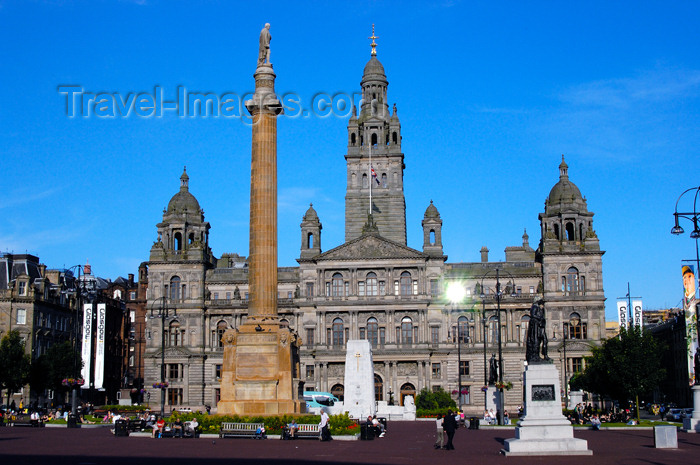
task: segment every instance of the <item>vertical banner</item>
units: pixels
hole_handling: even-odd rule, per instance
[[[106,304],[100,302],[97,306],[96,348],[95,351],[95,381],[94,385],[95,389],[102,389],[104,381],[105,335]]]
[[[696,376],[700,376],[700,373],[695,373],[695,367],[694,358],[699,345],[698,341],[697,322],[697,310],[696,306],[697,302],[696,280],[694,266],[684,265],[682,269],[684,292],[684,297],[683,301],[686,320],[686,333],[689,382],[692,386],[695,382]]]
[[[627,306],[625,301],[617,301],[618,319],[620,329],[623,327],[628,328],[628,319]]]
[[[81,372],[81,375],[85,382],[82,387],[84,389],[88,389],[90,386],[91,360],[92,352],[91,354],[92,344],[92,321],[93,305],[90,303],[86,303],[83,308],[83,324],[82,347],[82,360],[83,364]]]
[[[643,306],[641,300],[632,300],[633,318],[633,324],[635,327],[642,328],[643,326]]]

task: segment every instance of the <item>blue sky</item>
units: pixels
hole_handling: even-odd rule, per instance
[[[278,94],[295,93],[307,107],[316,93],[358,93],[363,68],[370,56],[371,25],[375,23],[379,55],[389,79],[389,104],[396,102],[402,125],[409,247],[422,248],[420,219],[432,199],[443,218],[443,244],[450,261],[479,261],[479,248],[488,246],[492,260],[503,260],[505,246],[519,245],[525,227],[535,248],[539,240],[539,216],[550,189],[558,180],[560,157],[565,154],[571,179],[587,198],[602,248],[608,319],[614,319],[615,300],[630,288],[650,309],[679,305],[682,295],[681,260],[694,258],[694,243],[688,236],[671,236],[674,205],[681,191],[700,184],[696,166],[700,160],[700,42],[697,30],[700,2],[491,2],[258,2],[254,2],[78,1],[0,1],[0,150],[3,162],[0,195],[0,251],[37,254],[48,267],[68,267],[89,260],[96,274],[111,279],[134,272],[148,257],[164,207],[178,188],[183,166],[187,165],[191,188],[212,226],[209,242],[216,256],[229,252],[248,255],[250,126],[239,118],[180,118],[172,111],[160,117],[66,117],[66,97],[58,92],[59,85],[79,85],[85,92],[152,93],[158,85],[167,99],[174,99],[180,86],[190,91],[243,94],[252,90],[259,32],[266,21],[272,24],[272,54]],[[310,116],[279,118],[279,265],[294,266],[301,242],[299,224],[311,201],[323,224],[322,244],[324,251],[343,243],[347,118]]]

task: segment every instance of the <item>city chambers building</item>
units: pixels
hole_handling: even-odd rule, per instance
[[[526,338],[530,308],[536,299],[545,299],[549,356],[565,378],[582,369],[592,346],[599,344],[605,330],[602,255],[587,202],[568,175],[568,166],[562,157],[558,180],[550,191],[540,216],[540,243],[533,249],[526,231],[518,245],[505,248],[505,262],[490,262],[487,249],[482,247],[480,263],[448,263],[441,236],[442,220],[436,205],[427,205],[421,225],[424,242],[421,250],[408,247],[403,175],[405,164],[400,123],[395,107],[388,109],[386,74],[374,51],[361,77],[363,104],[349,119],[346,158],[345,243],[324,251],[321,240],[322,222],[312,205],[300,221],[298,267],[278,267],[278,311],[281,325],[289,326],[303,340],[295,375],[304,390],[329,391],[343,397],[345,346],[349,339],[369,339],[373,353],[376,400],[398,403],[423,389],[448,391],[468,413],[483,412],[490,357],[501,349],[506,408],[514,412],[521,403]],[[161,390],[152,386],[166,378],[166,405],[217,409],[223,360],[222,334],[229,328],[238,328],[247,317],[248,269],[246,258],[233,253],[215,257],[208,242],[210,227],[197,200],[190,192],[187,172],[182,173],[179,191],[172,197],[157,228],[158,238],[152,247],[148,267],[147,315],[163,316],[146,319],[145,384],[151,404],[158,402]],[[452,303],[447,290],[458,286],[463,297]]]

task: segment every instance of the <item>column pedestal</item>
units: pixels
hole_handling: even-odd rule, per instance
[[[692,417],[683,419],[683,431],[690,433],[700,433],[700,385],[695,385],[691,388],[693,395],[693,405],[694,407]]]

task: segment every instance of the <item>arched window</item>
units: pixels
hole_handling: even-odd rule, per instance
[[[195,240],[195,235],[194,233],[190,233],[188,239],[188,244],[193,244]]]
[[[386,173],[382,173],[381,178],[381,184],[383,188],[386,188],[387,186],[387,175]]]
[[[357,134],[353,133],[351,135],[351,145],[353,145],[353,147],[356,143],[356,135]]]
[[[397,132],[393,132],[392,137],[393,144],[397,144],[398,142],[398,137]]]
[[[309,232],[308,234],[307,232],[306,244],[306,248],[313,248],[313,233]]]
[[[571,241],[575,240],[575,233],[574,224],[570,222],[566,222],[566,230],[567,240]]]
[[[343,400],[344,402],[344,386],[341,384],[337,384],[333,385],[330,392],[342,402]]]
[[[400,276],[400,295],[412,295],[412,285],[411,274],[407,271],[403,271]]]
[[[378,286],[377,275],[373,272],[369,272],[366,276],[366,296],[374,296],[378,295]]]
[[[176,232],[178,233],[175,233],[174,238],[175,243],[174,246],[174,250],[182,250],[182,236],[180,232]]]
[[[371,140],[371,145],[376,146],[378,142],[377,134],[376,133],[372,133]]]
[[[223,336],[224,332],[228,329],[228,324],[224,321],[222,320],[217,323],[216,332],[216,338],[215,343],[216,341],[215,347],[222,348],[223,348]]]
[[[565,328],[565,331],[569,331],[567,335],[569,339],[587,339],[587,331],[586,324],[582,322],[580,314],[574,312],[570,314],[569,322],[564,324]]]
[[[343,296],[344,283],[342,273],[335,273],[332,277],[332,297],[339,297]]]
[[[371,316],[367,321],[367,339],[373,347],[376,347],[378,343],[378,335],[379,331],[377,318]]]
[[[182,344],[181,331],[181,327],[179,321],[175,320],[170,323],[169,328],[169,346],[179,346]]]
[[[175,276],[171,278],[170,283],[170,297],[171,301],[179,301],[180,299],[180,291],[181,281],[179,277]]]
[[[574,267],[570,267],[567,271],[567,285],[566,290],[567,294],[575,294],[578,292],[579,284],[579,278],[578,269]]]
[[[559,225],[555,223],[553,226],[554,226],[553,231],[556,239],[560,239],[559,229]]]
[[[362,178],[362,188],[368,188],[368,178],[366,173],[363,173]]]
[[[520,332],[518,335],[519,339],[518,338],[518,342],[526,342],[527,340],[527,333],[529,324],[530,316],[528,315],[524,315],[521,317]]]
[[[336,318],[332,324],[332,345],[336,347],[342,347],[344,344],[344,324],[342,318]]]
[[[351,176],[351,186],[353,187],[357,187],[357,177],[356,173],[352,173]]]
[[[469,323],[468,319],[464,316],[460,316],[458,319],[458,343],[464,343],[468,342],[469,336]]]
[[[413,344],[413,328],[412,319],[409,317],[404,317],[401,322],[401,342],[404,344]]]
[[[375,401],[382,401],[383,399],[383,381],[381,377],[375,373],[374,377],[375,383]]]
[[[436,234],[434,229],[431,229],[429,233],[429,241],[430,245],[435,245],[436,241]]]

